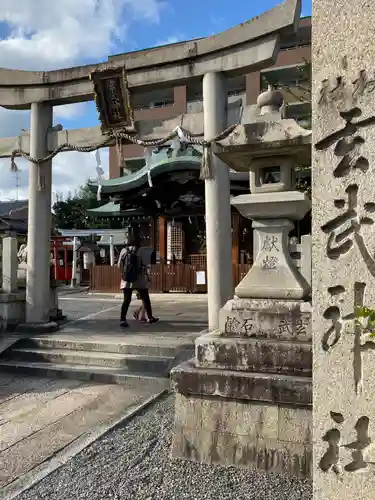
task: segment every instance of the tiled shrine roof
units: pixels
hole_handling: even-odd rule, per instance
[[[179,150],[169,150],[165,149],[153,152],[151,159],[151,164],[145,166],[137,172],[117,178],[105,180],[101,181],[101,193],[114,193],[128,191],[141,186],[148,182],[148,172],[150,171],[152,178],[154,178],[162,173],[185,170],[200,170],[202,152],[194,148],[188,148],[183,152]],[[95,182],[91,182],[92,189],[97,189],[99,183]]]
[[[151,163],[134,173],[113,179],[101,180],[101,193],[108,195],[132,190],[148,183],[149,175],[149,171],[153,181],[157,182],[157,176],[167,173],[171,173],[181,171],[196,171],[198,177],[200,172],[201,164],[202,148],[198,146],[193,147],[188,147],[184,150],[180,149],[176,150],[165,148],[154,151],[151,157]],[[246,182],[248,177],[246,175],[230,171],[230,180]],[[97,190],[98,186],[98,182],[92,181],[89,183],[93,190]]]

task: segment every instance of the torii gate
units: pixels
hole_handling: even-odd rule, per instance
[[[150,123],[131,123],[128,106],[130,102],[129,94],[152,87],[180,85],[203,77],[203,119],[204,139],[209,142],[227,128],[227,104],[226,77],[248,73],[274,64],[278,53],[280,36],[297,31],[301,8],[301,0],[285,0],[282,4],[249,21],[211,37],[115,56],[105,63],[45,72],[40,72],[0,69],[0,105],[8,109],[31,109],[30,132],[15,138],[0,139],[0,157],[10,157],[13,149],[20,149],[35,159],[43,158],[62,144],[69,143],[75,148],[96,145],[103,146],[103,132],[132,125],[141,139],[166,137],[179,124],[178,119],[166,120],[161,127],[155,127],[152,134],[142,132],[150,129]],[[211,175],[205,181],[205,189],[209,330],[218,328],[219,310],[232,295],[231,236],[229,169],[215,154],[212,158]],[[29,172],[28,265],[26,317],[28,323],[40,323],[48,321],[49,299],[49,245],[51,226],[51,197],[52,159],[39,164],[30,161]],[[102,127],[67,131],[53,130],[53,106],[88,101],[96,97]],[[184,115],[184,128],[193,134],[201,133],[195,130],[194,115]],[[113,99],[110,104],[102,97],[111,93]],[[114,142],[107,136],[106,147]],[[121,71],[124,78],[115,81]]]

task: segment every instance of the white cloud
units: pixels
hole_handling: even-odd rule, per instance
[[[96,179],[96,161],[94,153],[65,152],[67,153],[61,153],[53,159],[52,194],[61,193],[66,197],[70,191],[72,194],[79,186],[84,184],[89,178]],[[0,200],[11,199],[28,199],[28,173],[29,165],[27,161],[17,157],[16,162],[19,169],[18,175],[10,171],[10,159],[2,160],[0,164]],[[108,149],[102,149],[100,152],[103,169],[107,176],[108,166]],[[16,186],[18,183],[18,190]]]
[[[0,108],[0,137],[11,137],[20,135],[21,129],[28,129],[30,125],[29,115],[29,111],[13,111],[2,108]]]
[[[65,66],[82,58],[92,58],[96,59],[106,57],[115,46],[115,40],[125,40],[129,23],[135,20],[146,20],[150,22],[159,22],[161,9],[165,3],[157,0],[62,0],[53,3],[49,0],[1,0],[0,21],[8,23],[12,30],[11,35],[5,40],[0,41],[0,66],[24,69],[35,69],[44,70]]]
[[[46,70],[79,64],[83,61],[99,61],[105,59],[116,47],[116,42],[125,41],[129,24],[135,21],[159,22],[161,11],[165,5],[165,1],[157,0],[61,0],[54,2],[50,0],[1,0],[0,21],[8,24],[11,30],[10,36],[0,41],[0,67],[6,67],[15,69]],[[53,161],[53,182],[55,191],[64,192],[73,191],[90,176],[95,176],[95,159],[92,155],[72,152],[58,154]],[[22,128],[29,129],[29,111],[10,111],[0,108],[0,137],[18,136]],[[0,160],[0,199],[14,198],[16,194],[16,176],[9,171],[9,159]],[[80,103],[72,105],[55,107],[54,112],[55,120],[76,119],[85,114],[88,104]],[[19,175],[19,197],[27,197],[28,163],[18,159],[18,164],[21,171]],[[104,152],[102,161],[104,170],[108,164],[108,152]]]
[[[54,108],[54,118],[56,119],[61,118],[70,120],[78,118],[84,115],[88,108],[88,103],[85,102],[81,103],[71,104],[56,106]]]

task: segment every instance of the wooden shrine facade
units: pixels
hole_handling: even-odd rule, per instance
[[[95,218],[116,219],[116,227],[120,223],[124,229],[136,232],[140,238],[142,246],[154,248],[156,252],[157,265],[153,267],[151,274],[151,289],[156,292],[175,291],[195,292],[206,291],[207,281],[203,276],[206,272],[205,199],[205,185],[199,178],[201,162],[201,152],[195,147],[185,147],[181,146],[177,149],[168,147],[155,150],[148,165],[133,173],[119,178],[102,181],[100,190],[103,202],[101,207],[88,211],[88,215]],[[232,206],[232,258],[234,285],[237,285],[252,264],[253,234],[250,220],[245,218]],[[99,291],[118,292],[120,275],[117,267],[103,266],[94,266],[91,275],[91,289]],[[249,193],[249,180],[248,173],[229,172],[231,196]],[[302,233],[307,235],[310,231],[310,217]],[[92,183],[92,189],[97,190],[98,186]],[[121,249],[116,247],[117,256]]]
[[[177,263],[178,264],[157,264],[150,267],[150,280],[149,291],[152,293],[180,292],[181,293],[207,293],[207,269],[205,265]],[[119,293],[119,285],[121,278],[121,271],[115,266],[104,265],[100,266],[92,266],[90,273],[90,288],[92,292]],[[233,264],[233,288],[243,279],[251,266],[250,264]]]
[[[171,147],[159,148],[153,151],[149,165],[129,175],[103,181],[100,190],[102,199],[109,202],[96,209],[88,211],[88,215],[96,218],[117,219],[123,226],[137,232],[141,240],[141,245],[155,248],[158,263],[184,264],[206,266],[205,211],[205,185],[199,178],[202,154],[198,147],[184,146],[180,145],[176,150]],[[252,245],[251,236],[251,223],[241,217],[237,210],[232,209],[233,252],[233,264],[245,263],[249,261]],[[248,193],[248,173],[230,172],[231,195]],[[98,185],[92,184],[93,190],[97,189]]]

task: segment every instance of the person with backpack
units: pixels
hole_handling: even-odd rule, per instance
[[[142,258],[138,240],[133,233],[128,239],[128,245],[121,251],[118,262],[118,267],[122,268],[122,276],[120,288],[123,290],[124,297],[121,312],[120,326],[124,328],[128,327],[127,318],[127,314],[130,304],[133,290],[137,291],[141,300],[146,313],[146,322],[150,324],[157,322],[159,318],[155,318],[152,313],[152,308],[150,298],[148,291],[148,281],[147,270]]]

